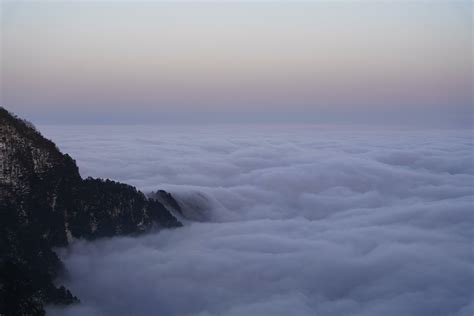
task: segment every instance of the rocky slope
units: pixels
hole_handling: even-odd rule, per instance
[[[172,228],[182,225],[158,199],[149,199],[134,187],[108,180],[94,179],[82,179],[74,160],[68,154],[62,154],[53,143],[45,138],[29,123],[16,117],[0,106],[0,315],[44,315],[43,305],[48,303],[59,304],[67,304],[79,301],[63,286],[58,287],[52,282],[62,270],[62,265],[52,248],[66,246],[74,238],[92,239],[116,235],[141,233],[155,227]],[[163,191],[161,195],[168,208],[176,207],[177,203],[170,194]]]

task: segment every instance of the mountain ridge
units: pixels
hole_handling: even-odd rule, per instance
[[[150,198],[132,186],[107,179],[81,178],[76,162],[67,154],[63,154],[52,141],[47,139],[30,123],[17,117],[1,106],[0,109],[0,315],[44,315],[44,304],[70,304],[80,301],[62,286],[55,286],[54,279],[65,269],[52,247],[66,247],[75,237],[90,240],[105,237],[139,234],[149,231],[154,228],[175,228],[183,225],[170,213],[170,209],[179,205],[170,194],[164,191],[163,196],[167,197],[166,205],[156,199]]]

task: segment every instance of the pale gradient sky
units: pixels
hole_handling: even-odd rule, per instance
[[[219,3],[215,2],[23,1],[7,1],[1,0],[1,105],[37,123],[219,123],[274,122],[339,124],[343,123],[396,124],[465,127],[472,125],[473,81],[472,52],[472,1],[374,1],[246,2]]]

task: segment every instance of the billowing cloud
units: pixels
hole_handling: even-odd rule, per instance
[[[133,238],[127,237],[100,240],[92,243],[77,241],[68,249],[59,250],[68,270],[63,282],[82,300],[82,305],[62,309],[49,308],[50,315],[382,315],[472,315],[474,286],[473,251],[473,197],[474,173],[472,131],[407,131],[351,130],[307,127],[261,128],[236,126],[219,128],[87,127],[41,127],[46,135],[54,139],[62,149],[77,159],[83,175],[107,177],[133,184],[146,191],[164,188],[179,198],[184,209],[186,227]]]

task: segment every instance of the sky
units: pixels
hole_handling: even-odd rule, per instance
[[[191,123],[293,123],[395,125],[471,127],[473,118],[472,1],[316,1],[306,2],[278,1],[187,2],[183,1],[19,1],[1,0],[1,60],[0,105],[36,123],[64,124]]]
[[[81,304],[66,307],[48,306],[48,316],[143,316],[158,315],[181,316],[289,316],[400,316],[472,316],[474,311],[473,192],[474,185],[473,140],[471,131],[414,131],[360,130],[312,126],[287,128],[263,126],[242,129],[237,126],[192,126],[184,128],[173,126],[48,126],[38,127],[46,137],[53,139],[64,152],[68,152],[77,162],[82,176],[110,178],[134,185],[145,192],[165,189],[177,199],[183,209],[183,227],[135,237],[108,238],[92,242],[77,240],[66,249],[57,249],[68,271],[57,282],[64,285],[80,298]]]

